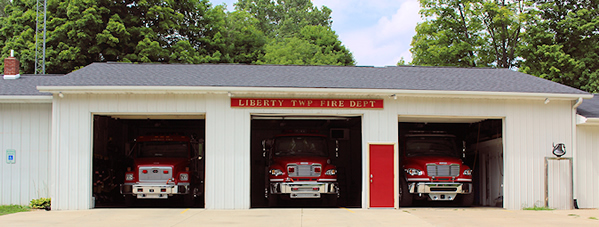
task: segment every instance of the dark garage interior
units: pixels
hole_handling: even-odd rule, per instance
[[[434,123],[424,122],[420,122],[416,119],[405,122],[399,122],[400,159],[404,151],[402,147],[402,136],[409,132],[420,131],[441,133],[455,135],[461,149],[463,146],[465,150],[464,164],[468,166],[472,169],[473,187],[474,199],[473,206],[484,206],[503,207],[503,153],[502,142],[503,124],[501,119],[493,119],[469,120],[472,122],[443,123],[441,118],[434,120]],[[430,206],[434,207],[455,206],[460,204],[456,201],[440,201],[414,200],[413,206]],[[461,145],[463,141],[465,146]]]
[[[287,132],[301,130],[312,133],[326,135],[328,139],[328,147],[330,160],[336,166],[338,171],[337,175],[339,184],[339,197],[337,201],[337,206],[357,208],[361,207],[362,185],[362,150],[361,117],[357,116],[280,116],[265,115],[261,116],[253,116],[251,124],[251,208],[258,208],[269,207],[264,195],[266,180],[266,161],[263,155],[262,140],[268,139],[280,134]],[[317,199],[287,199],[278,201],[280,202],[274,207],[323,207]],[[339,148],[338,157],[335,157],[335,140],[339,141]]]
[[[146,135],[171,135],[186,136],[195,139],[198,143],[199,152],[203,153],[205,133],[205,121],[202,116],[117,116],[95,115],[93,123],[93,180],[92,185],[95,208],[125,207],[125,200],[120,191],[120,186],[124,181],[126,169],[133,166],[133,160],[127,154],[135,138]],[[135,203],[135,207],[182,207],[182,201],[178,198],[171,198],[167,199],[149,199],[139,200]],[[203,179],[204,171],[204,159],[195,163],[198,175]],[[201,187],[201,196],[196,198],[194,207],[204,207],[203,187]]]

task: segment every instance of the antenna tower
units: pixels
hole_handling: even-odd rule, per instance
[[[46,47],[46,18],[47,0],[37,0],[36,7],[36,24],[35,47],[35,70],[34,74],[45,74],[45,59],[46,53],[45,55]]]

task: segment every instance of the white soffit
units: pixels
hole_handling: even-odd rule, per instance
[[[410,123],[474,123],[489,119],[502,119],[499,117],[477,117],[455,116],[399,116],[398,119],[399,122]]]
[[[18,96],[0,96],[0,103],[52,103],[52,100],[54,98],[50,95],[46,96],[20,96],[16,95]]]
[[[445,97],[449,98],[458,97],[485,98],[493,98],[538,99],[575,100],[579,98],[592,98],[593,94],[572,94],[550,93],[497,92],[481,91],[458,91],[436,90],[407,90],[385,89],[367,89],[345,88],[311,88],[289,87],[230,87],[208,86],[37,86],[37,89],[42,92],[73,94],[164,94],[191,93],[201,94],[216,93],[221,93],[228,94],[232,96],[239,96],[261,94],[268,94],[272,95],[281,94],[294,94],[335,95],[364,95],[389,97],[390,98],[406,96],[424,96]]]
[[[579,125],[595,126],[599,126],[599,118],[587,118],[583,116],[577,114],[576,117],[576,124]]]
[[[108,116],[115,119],[141,120],[149,119],[152,120],[198,120],[205,119],[205,115],[201,114],[109,114],[111,113],[104,114],[100,114],[96,113],[93,115],[97,115]]]
[[[345,120],[351,117],[359,117],[363,115],[357,114],[336,114],[332,115],[328,114],[326,115],[316,114],[295,114],[297,113],[291,114],[264,114],[252,114],[252,119],[259,120]]]

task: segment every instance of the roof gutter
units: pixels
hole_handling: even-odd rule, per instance
[[[46,95],[40,96],[42,95],[30,96],[4,96],[0,95],[0,103],[52,103],[53,96],[51,95]]]
[[[576,125],[580,125],[595,126],[599,125],[599,118],[588,118],[578,114],[576,116]]]
[[[578,100],[584,98],[592,98],[593,94],[577,94],[543,93],[511,92],[471,91],[426,90],[379,89],[341,88],[312,88],[290,87],[241,87],[207,86],[36,86],[40,92],[49,92],[55,94],[61,93],[66,94],[164,94],[187,93],[197,93],[201,94],[214,93],[228,93],[236,96],[240,96],[258,94],[304,94],[308,95],[313,94],[341,95],[382,96],[431,96],[454,97],[493,98],[532,98],[574,100]]]

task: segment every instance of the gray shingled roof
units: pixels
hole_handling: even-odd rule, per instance
[[[49,93],[42,93],[37,90],[35,86],[47,86],[55,84],[58,80],[62,79],[63,75],[43,75],[23,74],[20,78],[12,80],[5,80],[0,75],[0,95],[25,95],[29,96],[31,95],[35,96],[52,95]]]
[[[599,118],[599,95],[595,94],[593,98],[591,99],[587,99],[583,100],[582,104],[577,108],[577,113],[585,117],[590,118]]]
[[[24,77],[15,81],[9,81],[5,80],[0,82],[1,94],[23,94],[18,91],[29,90],[29,86],[35,85],[56,86],[213,86],[236,87],[282,87],[305,88],[340,88],[373,89],[428,90],[508,92],[574,94],[589,94],[583,91],[533,76],[506,69],[477,68],[429,67],[355,67],[333,66],[288,66],[264,65],[208,64],[139,64],[117,63],[94,63],[57,79],[40,80]],[[26,86],[27,88],[12,90],[16,93],[4,92],[4,86]]]

